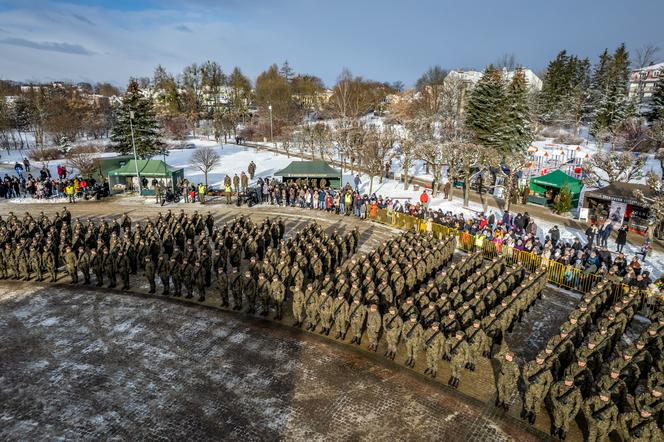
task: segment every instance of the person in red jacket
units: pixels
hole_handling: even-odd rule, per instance
[[[429,196],[425,188],[420,196],[420,202],[424,212],[425,217],[428,211]]]

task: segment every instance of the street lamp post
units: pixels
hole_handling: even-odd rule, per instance
[[[142,192],[141,180],[139,171],[138,167],[137,156],[134,134],[133,126],[134,112],[132,109],[130,112],[130,126],[132,143],[136,174],[138,182],[139,196],[141,196]]]
[[[271,142],[273,145],[273,147],[277,147],[274,145],[273,132],[273,125],[272,110],[272,106],[271,103],[268,107],[270,115],[270,128]]]

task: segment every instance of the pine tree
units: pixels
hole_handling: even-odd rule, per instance
[[[534,138],[533,127],[530,115],[531,115],[528,102],[528,90],[525,75],[522,69],[518,69],[506,89],[505,111],[502,119],[502,128],[498,135],[501,140],[501,152],[506,153],[524,153]]]
[[[160,139],[159,128],[152,101],[142,96],[137,82],[132,79],[122,100],[122,104],[116,107],[114,114],[114,123],[111,134],[111,139],[120,153],[127,154],[133,152],[131,126],[132,124],[137,155],[142,158],[148,158],[160,152],[163,145]],[[130,126],[130,117],[132,110],[134,115]]]
[[[659,120],[664,120],[664,75],[661,75],[655,85],[652,96],[652,100],[649,113],[647,115],[648,121],[652,123],[653,122]]]
[[[600,58],[600,63],[597,68],[593,80],[593,91],[592,98],[594,108],[591,129],[591,133],[596,136],[606,131],[614,135],[622,123],[635,112],[634,103],[628,99],[627,92],[629,73],[629,55],[623,44],[617,48],[612,57],[605,51]]]
[[[506,91],[501,72],[490,65],[486,70],[470,95],[465,110],[466,114],[465,125],[472,132],[477,142],[487,147],[493,147],[499,149],[504,145],[503,134],[503,118],[505,109]]]
[[[572,209],[572,196],[571,191],[568,184],[565,183],[557,197],[553,207],[555,212],[559,214],[564,214],[568,212]]]

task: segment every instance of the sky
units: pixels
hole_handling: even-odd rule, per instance
[[[662,48],[657,58],[664,61],[664,1],[656,0],[499,0],[407,0],[143,0],[0,0],[0,78],[21,81],[50,81],[57,80],[97,82],[107,81],[123,87],[130,76],[151,76],[158,63],[177,74],[188,64],[214,60],[227,72],[238,65],[252,80],[272,63],[280,64],[287,59],[296,72],[318,75],[329,86],[333,85],[342,68],[347,67],[356,75],[380,81],[401,81],[410,87],[429,66],[440,65],[447,69],[463,68],[480,70],[506,53],[514,53],[519,64],[540,73],[561,49],[595,61],[604,48],[612,50],[623,41],[631,51],[650,43]]]

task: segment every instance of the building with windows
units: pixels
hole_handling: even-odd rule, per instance
[[[639,106],[639,113],[643,115],[649,112],[653,93],[655,85],[659,78],[664,75],[664,62],[651,65],[643,68],[632,70],[629,81],[629,97],[635,99]]]

